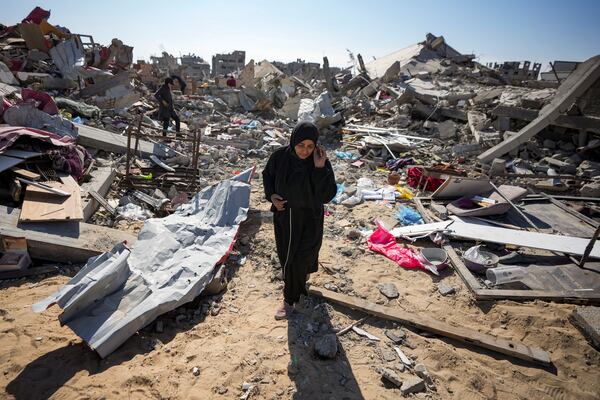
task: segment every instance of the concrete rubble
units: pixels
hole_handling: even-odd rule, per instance
[[[273,150],[287,144],[295,123],[309,119],[321,129],[320,143],[326,147],[336,175],[339,193],[326,210],[335,223],[327,226],[324,238],[336,240],[339,257],[351,258],[368,250],[378,229],[393,235],[389,253],[378,252],[404,268],[407,257],[416,263],[409,267],[437,278],[429,301],[470,293],[478,300],[599,300],[600,282],[593,276],[584,292],[575,277],[570,285],[548,287],[542,258],[530,249],[558,253],[572,267],[598,268],[599,247],[593,234],[600,221],[600,56],[563,66],[557,79],[538,80],[540,65],[504,63],[485,66],[450,46],[444,37],[427,33],[425,40],[365,64],[359,54],[353,68],[342,69],[300,60],[290,63],[248,60],[244,51],[213,55],[211,64],[195,54],[175,58],[167,52],[149,61],[133,61],[133,48],[116,38],[104,45],[49,23],[50,13],[36,8],[33,20],[0,31],[0,237],[25,237],[33,266],[2,266],[15,279],[28,275],[46,261],[86,264],[64,288],[37,306],[38,312],[56,302],[64,309],[59,321],[68,325],[104,358],[124,343],[129,336],[151,324],[157,334],[169,330],[159,315],[176,313],[177,325],[234,311],[214,301],[228,286],[225,262],[236,244],[230,261],[240,265],[255,248],[251,235],[235,239],[238,224],[247,216],[269,223],[270,214],[247,208],[251,189],[246,185],[239,218],[228,222],[227,248],[206,261],[201,273],[174,301],[161,291],[166,306],[147,305],[122,328],[113,314],[107,319],[114,337],[95,337],[86,315],[76,315],[95,301],[117,302],[116,287],[143,279],[145,255],[135,244],[150,240],[158,220],[191,228],[193,200],[205,200],[203,192],[249,169],[254,179]],[[386,329],[378,351],[386,366],[375,368],[385,382],[404,396],[424,391],[433,392],[438,378],[423,364],[401,363],[390,345],[411,347],[407,332],[397,327]],[[65,194],[61,207],[83,211],[84,218],[25,223],[18,215],[31,199],[29,192],[41,184],[65,191],[63,177],[72,176],[80,186]],[[370,342],[363,336],[340,340],[325,323],[315,322],[301,338],[320,360],[341,358],[346,340]],[[164,137],[153,94],[169,75],[181,78],[173,93],[175,107],[181,119],[181,137],[170,127]],[[320,265],[331,279],[322,286],[330,291],[360,298],[343,264]],[[369,285],[378,306],[401,304],[406,290],[384,280]],[[598,347],[598,328],[589,324],[598,312],[575,311],[573,319]],[[484,242],[493,256],[508,257],[505,262],[483,256],[470,263],[462,255],[474,242]],[[520,278],[504,283],[490,279],[490,271],[508,267]],[[70,288],[97,280],[109,284],[100,294],[92,283],[72,302]],[[276,255],[265,254],[261,263],[272,266],[271,281],[281,281]],[[52,199],[35,200],[44,212],[53,213],[57,208]],[[203,295],[204,307],[188,313],[183,306]],[[312,315],[324,312],[327,302],[311,299]],[[539,201],[555,206],[552,213],[530,205]],[[503,352],[538,363],[545,355],[535,356]],[[557,214],[577,220],[559,226]],[[483,214],[463,215],[458,210],[482,209]],[[503,233],[493,238],[479,233],[485,229]],[[115,275],[109,279],[95,269],[97,265]],[[161,263],[151,264],[151,272],[160,275]],[[524,189],[513,197],[507,186]],[[191,373],[201,379],[203,373],[195,366]],[[244,388],[247,397],[259,389]],[[136,265],[127,262],[129,251]],[[354,325],[354,332],[369,333]]]

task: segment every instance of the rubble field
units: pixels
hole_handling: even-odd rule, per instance
[[[314,63],[245,62],[245,51],[214,55],[212,66],[195,54],[176,58],[166,52],[148,62],[133,60],[133,48],[114,38],[109,45],[95,43],[92,36],[51,24],[50,12],[38,7],[20,22],[0,29],[0,399],[399,399],[600,399],[600,179],[600,55],[574,63],[556,62],[551,78],[538,80],[540,65],[509,63],[484,66],[451,47],[443,36],[427,34],[424,41],[367,63],[350,53],[353,67],[342,69]],[[271,152],[286,144],[297,121],[313,121],[335,173],[338,190],[333,202],[325,205],[325,226],[318,272],[310,275],[308,290],[288,320],[276,321],[273,316],[283,297],[282,268],[276,253],[270,204],[265,198],[261,173]],[[161,121],[156,92],[169,76],[176,82],[171,97],[182,128]]]

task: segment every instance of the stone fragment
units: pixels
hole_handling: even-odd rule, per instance
[[[406,395],[420,392],[425,390],[425,384],[424,380],[418,377],[410,377],[403,382],[400,390],[401,390],[402,395]]]
[[[443,296],[446,296],[455,293],[456,289],[453,287],[446,284],[442,282],[441,281],[438,285],[438,289],[439,293]]]
[[[596,181],[594,182],[588,183],[582,186],[580,190],[580,192],[581,196],[586,197],[600,197],[600,181]]]
[[[400,388],[403,384],[399,376],[392,370],[388,368],[381,368],[380,367],[379,372],[382,376],[382,378],[386,380],[392,384]]]
[[[338,351],[338,347],[337,336],[334,334],[326,334],[320,338],[315,342],[314,349],[316,354],[320,357],[326,359],[332,359],[336,357]]]
[[[381,293],[385,296],[390,299],[398,298],[399,297],[399,293],[396,286],[392,283],[384,283],[382,284],[378,284],[378,288]]]
[[[382,359],[387,362],[389,362],[396,361],[397,357],[395,352],[389,348],[387,347],[381,347],[380,350]]]
[[[403,343],[406,336],[406,333],[401,329],[398,329],[394,330],[387,330],[385,331],[385,335],[395,344],[401,344]]]

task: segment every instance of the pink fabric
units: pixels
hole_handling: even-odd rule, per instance
[[[38,109],[45,112],[50,115],[55,115],[59,113],[58,108],[54,100],[48,93],[40,91],[36,91],[28,88],[24,88],[21,90],[21,94],[23,101],[33,100],[39,102]]]
[[[416,268],[425,270],[426,269],[418,258],[416,253],[411,249],[402,247],[396,242],[396,238],[389,232],[379,225],[378,227],[367,240],[369,249],[384,255],[388,258],[394,261],[399,265],[405,268]]]
[[[68,136],[60,136],[56,134],[39,129],[14,126],[8,126],[4,127],[0,127],[0,152],[2,152],[14,144],[19,137],[23,135],[46,142],[50,143],[55,146],[61,147],[62,146],[71,146],[75,144],[75,139]]]

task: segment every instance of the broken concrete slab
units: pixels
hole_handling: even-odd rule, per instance
[[[600,55],[589,59],[580,65],[560,86],[554,99],[541,110],[537,118],[518,132],[518,134],[503,142],[495,146],[478,156],[478,159],[483,163],[488,163],[495,158],[507,153],[521,144],[526,142],[555,120],[562,113],[568,110],[576,99],[584,94],[600,77]]]
[[[575,309],[571,315],[571,320],[573,324],[581,330],[584,335],[596,349],[600,350],[600,307],[594,307],[591,306],[587,307],[580,307]]]
[[[120,154],[125,154],[127,150],[127,137],[119,134],[81,124],[75,124],[78,129],[78,133],[77,142],[84,146],[106,151],[113,152]],[[175,156],[174,150],[162,144],[149,142],[144,140],[139,140],[138,145],[138,150],[145,156],[155,155],[163,158]]]
[[[102,167],[92,173],[92,179],[81,186],[81,191],[83,214],[83,220],[87,221],[98,208],[100,204],[91,196],[87,195],[91,190],[97,193],[101,196],[105,196],[108,192],[113,181],[116,175],[116,170],[110,167]]]

